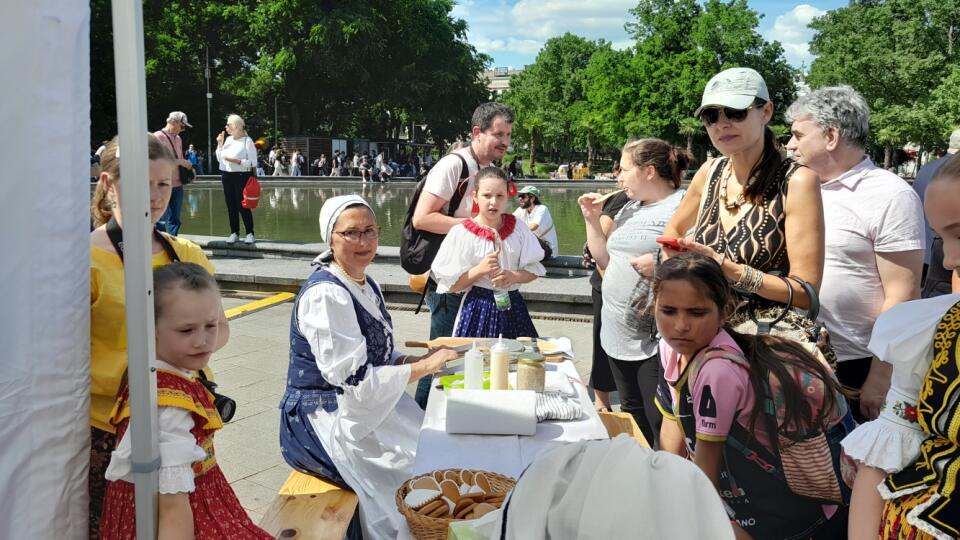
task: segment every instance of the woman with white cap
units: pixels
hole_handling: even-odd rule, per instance
[[[330,198],[324,203],[319,216],[321,235],[330,248],[313,262],[320,267],[307,279],[295,301],[290,328],[290,358],[286,392],[281,402],[280,452],[294,469],[349,487],[360,499],[360,525],[365,539],[395,538],[404,521],[396,509],[393,492],[411,475],[423,412],[405,391],[407,385],[439,370],[458,355],[448,348],[417,357],[400,355],[394,348],[392,323],[379,285],[365,272],[376,253],[380,229],[371,206],[357,194]],[[356,527],[352,527],[350,537],[356,537]]]
[[[824,220],[818,175],[780,155],[773,133],[767,125],[773,117],[774,107],[762,76],[751,68],[731,68],[716,74],[706,85],[700,106],[693,114],[703,122],[712,144],[723,156],[704,163],[694,177],[680,206],[665,229],[663,235],[678,238],[683,248],[711,257],[720,264],[727,279],[739,289],[776,303],[787,303],[789,294],[787,283],[770,273],[794,276],[819,288],[824,260]],[[793,286],[793,306],[807,308],[811,300],[801,286]],[[675,252],[665,248],[668,255]]]

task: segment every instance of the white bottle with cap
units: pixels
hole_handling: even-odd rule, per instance
[[[509,349],[504,342],[501,334],[497,343],[492,346],[490,350],[490,363],[491,367],[490,374],[490,390],[504,390],[508,389],[509,355]]]
[[[484,364],[482,352],[477,347],[477,343],[475,340],[472,348],[466,352],[464,364],[464,388],[469,389],[483,389],[483,370]]]

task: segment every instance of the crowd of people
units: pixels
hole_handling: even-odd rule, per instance
[[[594,267],[594,351],[591,381],[598,409],[610,409],[613,391],[653,448],[688,458],[717,490],[736,538],[955,538],[960,536],[960,512],[954,499],[960,458],[960,330],[960,158],[960,129],[950,138],[950,155],[929,165],[914,186],[874,165],[866,153],[870,111],[862,97],[848,85],[815,89],[784,109],[792,130],[785,157],[768,126],[775,108],[762,75],[747,67],[721,71],[708,82],[695,116],[702,122],[718,157],[703,162],[685,190],[680,188],[692,156],[664,141],[650,138],[626,141],[618,165],[619,195],[583,194],[578,200],[588,238],[583,259]],[[434,374],[458,355],[444,348],[421,356],[404,355],[395,348],[393,324],[380,286],[369,274],[381,233],[375,208],[358,194],[327,198],[319,214],[320,237],[328,246],[295,299],[290,327],[287,389],[280,403],[280,452],[291,467],[353,490],[361,501],[349,538],[395,538],[403,525],[393,494],[412,474],[418,434]],[[482,103],[473,114],[470,142],[432,165],[412,210],[411,225],[435,239],[426,294],[431,337],[538,337],[521,290],[546,273],[542,262],[557,245],[552,221],[534,186],[519,190],[520,209],[505,211],[515,189],[507,172],[497,166],[512,141],[513,112],[503,104]],[[171,452],[161,452],[161,531],[236,537],[264,538],[239,507],[210,450],[219,421],[195,375],[229,336],[209,262],[194,244],[157,231],[152,242],[156,270],[157,366],[163,373],[161,409],[161,442],[170,440]],[[114,240],[123,223],[118,211],[119,165],[115,139],[108,144],[93,203],[91,282],[91,537],[130,538],[124,519],[132,509],[124,386],[122,246]],[[256,151],[239,117],[231,116],[217,143],[225,195],[256,165]],[[151,212],[155,222],[167,210],[180,157],[169,121],[166,131],[173,143],[150,137]],[[365,162],[372,175],[389,165],[382,157]],[[254,223],[238,210],[252,242]],[[329,167],[345,167],[346,157],[336,155]],[[611,499],[609,512],[631,512]],[[414,399],[404,389],[419,380]],[[232,214],[235,242],[240,219]]]

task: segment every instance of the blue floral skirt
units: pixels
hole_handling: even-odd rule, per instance
[[[474,286],[470,290],[462,304],[454,333],[454,337],[497,337],[502,334],[504,338],[531,337],[539,336],[534,326],[522,296],[518,291],[510,291],[509,295],[511,303],[510,309],[501,311],[496,306],[492,290]]]

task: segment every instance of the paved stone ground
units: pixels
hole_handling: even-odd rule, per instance
[[[288,343],[291,303],[287,302],[231,321],[231,336],[228,344],[214,355],[211,364],[222,393],[236,400],[238,406],[235,418],[217,434],[216,447],[219,465],[254,522],[259,522],[291,470],[280,455],[278,439],[279,421],[278,403],[284,391],[288,356]],[[592,345],[591,324],[565,321],[534,320],[536,326],[541,335],[570,337],[574,345],[575,363],[585,382],[589,379]],[[429,313],[416,315],[411,311],[395,309],[390,311],[394,321],[396,342],[403,352],[418,353],[403,347],[405,341],[426,339],[429,334]],[[227,309],[246,303],[250,299],[224,298],[224,304]],[[412,396],[414,384],[407,390]]]

